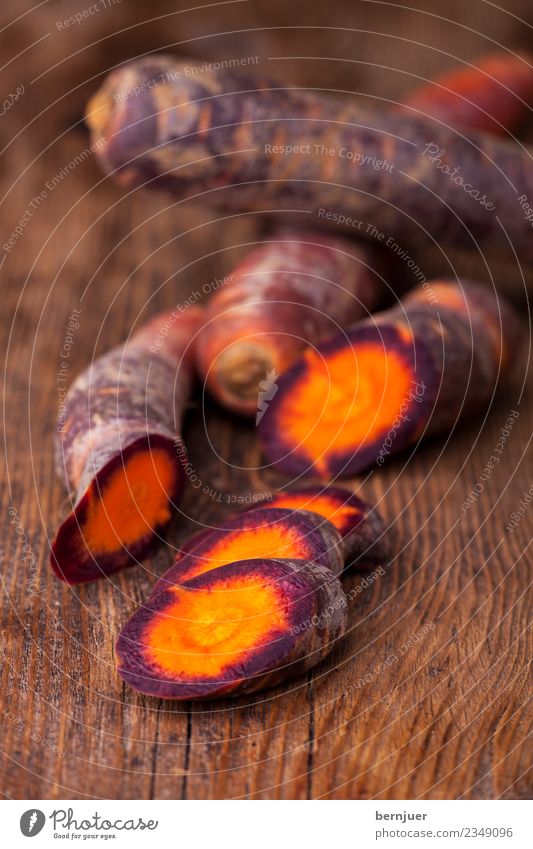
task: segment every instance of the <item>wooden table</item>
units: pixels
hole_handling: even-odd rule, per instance
[[[529,791],[531,714],[527,674],[531,655],[527,592],[531,576],[531,504],[512,533],[505,528],[532,483],[530,444],[533,407],[527,345],[512,381],[502,388],[488,415],[368,475],[349,482],[377,503],[396,534],[398,554],[381,576],[354,594],[349,634],[328,659],[306,677],[255,697],[214,703],[173,704],[142,697],[124,687],[114,671],[113,646],[118,630],[171,559],[170,549],[109,581],[71,589],[53,578],[47,566],[49,542],[66,507],[64,491],[55,476],[52,443],[58,404],[58,375],[68,319],[74,309],[81,310],[68,361],[69,381],[93,356],[125,338],[132,323],[173,305],[227,273],[261,231],[260,215],[222,220],[213,212],[138,193],[127,195],[101,178],[80,119],[85,98],[98,82],[89,78],[117,60],[140,51],[141,35],[115,34],[121,15],[148,16],[149,9],[106,13],[100,21],[70,26],[68,37],[55,26],[57,12],[44,7],[3,34],[6,58],[30,48],[7,68],[10,91],[21,80],[26,90],[2,120],[2,144],[11,142],[3,164],[3,235],[23,221],[12,251],[2,251],[1,351],[5,352],[3,530],[0,543],[3,563],[1,791],[10,798],[525,798]],[[411,74],[430,74],[451,64],[452,56],[472,57],[501,43],[523,45],[530,41],[533,13],[528,2],[508,2],[505,13],[477,0],[471,4],[435,2],[421,12],[364,2],[311,10],[308,3],[291,4],[291,30],[258,31],[257,27],[287,25],[285,4],[273,3],[197,16],[183,15],[145,27],[147,50],[191,37],[201,25],[208,33],[250,26],[257,32],[186,44],[181,49],[220,56],[257,51],[278,77],[393,99],[408,89]],[[205,428],[198,398],[190,410],[184,434],[194,466],[208,493],[190,489],[169,539],[179,545],[199,522],[209,523],[232,512],[231,497],[271,491],[284,480],[262,467],[253,428],[210,405]],[[500,460],[467,511],[461,507],[484,471],[512,411],[517,411]],[[507,267],[497,275],[526,315],[528,305],[515,268]],[[427,273],[446,273],[441,257],[419,257]],[[21,4],[7,3],[7,21],[19,14]],[[472,261],[459,257],[459,269],[469,272]],[[351,577],[347,589],[360,585],[363,576]],[[311,29],[325,23],[338,30]],[[76,10],[63,2],[65,16]]]

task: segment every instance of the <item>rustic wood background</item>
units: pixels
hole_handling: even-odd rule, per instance
[[[54,473],[52,444],[58,400],[56,379],[67,319],[73,309],[82,310],[69,361],[71,379],[95,354],[122,340],[132,325],[227,273],[262,229],[259,215],[221,221],[211,212],[157,197],[125,194],[101,177],[81,119],[85,102],[108,67],[143,52],[162,48],[198,57],[261,56],[261,71],[287,81],[349,90],[366,99],[398,100],[417,77],[429,76],[459,60],[469,60],[498,46],[527,47],[532,39],[533,10],[528,0],[505,0],[505,10],[483,0],[435,0],[414,5],[376,2],[241,2],[181,13],[176,2],[149,3],[117,2],[67,29],[56,24],[82,7],[82,2],[10,2],[2,4],[0,36],[4,98],[23,84],[24,92],[1,117],[2,243],[25,215],[22,234],[9,254],[1,250],[1,350],[5,357],[1,514],[4,528],[0,541],[3,570],[0,788],[7,798],[525,798],[529,792],[531,709],[527,664],[531,656],[527,596],[531,572],[531,505],[512,534],[504,528],[532,483],[530,445],[533,404],[528,345],[487,416],[423,447],[413,459],[405,456],[353,484],[377,502],[397,535],[398,555],[380,578],[355,595],[349,636],[309,677],[253,698],[211,703],[173,704],[142,697],[123,687],[114,671],[113,646],[117,632],[171,558],[170,550],[112,580],[72,589],[57,582],[48,571],[49,541],[65,508],[65,495]],[[231,512],[230,496],[270,491],[283,480],[262,469],[253,429],[212,406],[206,410],[206,427],[197,401],[184,429],[193,464],[210,493],[189,492],[170,538],[179,544],[198,523],[211,522]],[[528,306],[518,268],[497,268],[464,257],[452,257],[462,271],[493,272],[527,315]],[[519,412],[497,467],[469,511],[460,508],[484,470],[512,410]],[[419,257],[427,274],[449,272],[442,257]]]

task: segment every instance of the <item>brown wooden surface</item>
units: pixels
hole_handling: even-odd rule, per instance
[[[487,416],[395,462],[353,483],[378,503],[397,534],[399,553],[384,575],[354,596],[350,634],[308,678],[256,697],[236,701],[174,705],[138,696],[123,686],[113,670],[113,644],[119,629],[171,558],[169,550],[110,581],[70,589],[48,572],[48,542],[65,507],[64,493],[54,473],[52,443],[58,400],[56,380],[67,320],[73,308],[82,310],[69,361],[70,378],[95,354],[123,339],[133,322],[180,301],[228,271],[261,229],[259,215],[217,221],[217,215],[158,197],[124,194],[104,180],[89,154],[49,191],[45,185],[89,145],[79,118],[102,70],[131,55],[177,42],[191,55],[281,57],[316,57],[270,61],[268,71],[282,79],[395,99],[408,88],[412,74],[424,76],[503,44],[528,46],[533,13],[529,2],[507,2],[504,12],[484,0],[420,3],[420,11],[377,3],[334,3],[314,8],[308,3],[247,3],[180,15],[138,26],[153,13],[151,4],[123,4],[61,32],[54,22],[80,9],[80,3],[48,3],[1,33],[6,95],[22,81],[26,92],[2,118],[2,243],[40,191],[47,191],[10,254],[1,253],[1,349],[6,355],[1,550],[3,570],[0,788],[7,798],[525,798],[530,792],[531,703],[528,688],[528,598],[532,504],[513,533],[504,529],[531,484],[532,387],[528,377],[529,345],[517,365],[515,380],[503,388]],[[198,401],[184,430],[193,463],[209,493],[190,491],[170,537],[176,544],[198,523],[208,523],[231,512],[230,496],[269,491],[282,480],[262,469],[253,429],[209,406],[205,429]],[[469,512],[460,508],[488,462],[511,410],[520,411],[498,464]],[[493,271],[527,313],[520,276],[511,266]],[[426,273],[450,273],[447,258],[421,257]],[[5,3],[2,27],[29,8],[29,4]],[[161,2],[159,15],[176,9],[176,3]],[[252,33],[197,37],[248,28]],[[458,268],[469,271],[470,261],[458,257]]]

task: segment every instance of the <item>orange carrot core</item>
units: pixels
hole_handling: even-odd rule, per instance
[[[130,545],[170,519],[171,511],[169,499],[175,484],[177,472],[165,451],[156,449],[142,451],[131,456],[124,464],[115,470],[100,491],[93,485],[90,492],[87,514],[82,530],[85,545],[94,553],[110,553],[125,545]]]
[[[219,540],[213,544],[209,551],[195,561],[189,570],[182,575],[182,580],[186,580],[216,568],[239,560],[259,558],[311,559],[313,555],[311,544],[294,528],[287,523],[273,523],[269,526],[248,527],[241,530],[229,531]],[[190,556],[194,558],[194,550]]]
[[[294,510],[305,510],[317,513],[329,521],[342,533],[348,521],[351,525],[361,511],[354,506],[349,504],[342,504],[338,499],[330,497],[327,493],[316,495],[292,494],[288,493],[274,498],[272,506]]]
[[[296,382],[284,401],[280,411],[280,426],[292,444],[299,447],[320,472],[327,472],[329,456],[353,452],[365,443],[374,441],[387,434],[408,397],[413,378],[411,370],[401,355],[376,343],[364,343],[354,348],[346,347],[324,359],[310,348],[305,355],[307,367],[304,376]]]
[[[264,580],[251,575],[221,581],[210,588],[190,589],[175,586],[170,589],[176,600],[149,625],[145,633],[148,655],[164,671],[175,676],[209,678],[221,674],[226,667],[241,663],[254,651],[275,639],[286,629],[288,620],[282,595],[274,585],[265,584]]]

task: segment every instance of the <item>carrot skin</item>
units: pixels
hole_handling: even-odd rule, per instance
[[[51,566],[58,577],[70,583],[89,581],[131,565],[150,551],[170,521],[170,513],[181,497],[185,476],[177,454],[177,433],[192,384],[192,355],[189,344],[201,323],[201,310],[191,309],[176,320],[173,313],[154,318],[127,342],[99,357],[75,380],[67,394],[64,411],[56,433],[56,465],[69,490],[73,508],[60,528],[52,545]],[[116,549],[109,550],[109,544],[97,552],[83,535],[89,513],[101,500],[114,475],[119,475],[142,453],[146,455],[147,467],[150,471],[150,456],[167,457],[169,472],[168,492],[169,516],[151,526],[142,527],[137,538],[122,546],[118,537]],[[158,343],[158,335],[168,318],[172,323],[169,332]],[[105,533],[112,533],[112,522],[107,523],[104,515]]]
[[[319,224],[328,224],[327,215],[343,215],[370,223],[389,237],[414,246],[436,240],[439,244],[480,250],[489,254],[504,250],[508,237],[521,260],[533,261],[531,226],[522,212],[518,196],[533,198],[533,169],[529,153],[489,134],[467,138],[441,125],[406,114],[364,110],[358,104],[307,91],[283,88],[266,80],[230,71],[185,78],[181,64],[171,57],[159,56],[138,60],[112,73],[87,107],[87,119],[101,164],[125,187],[141,186],[171,191],[180,198],[195,197],[231,211],[301,209],[313,212]],[[298,153],[303,144],[308,145],[308,152]],[[323,154],[333,147],[335,155]]]
[[[503,52],[481,57],[474,67],[454,69],[437,77],[433,82],[423,84],[409,93],[402,108],[411,107],[428,117],[459,129],[470,129],[502,135],[515,131],[524,120],[533,101],[533,56],[523,53],[513,55]]]

